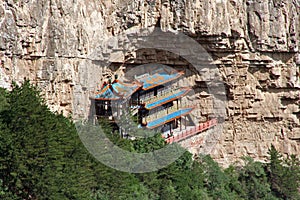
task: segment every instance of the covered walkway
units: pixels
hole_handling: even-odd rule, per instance
[[[180,98],[181,97],[187,94],[190,90],[191,89],[186,89],[182,90],[172,91],[170,93],[163,95],[155,97],[152,98],[155,100],[151,101],[149,102],[151,103],[146,102],[145,108],[149,110],[162,105],[164,104]]]
[[[176,111],[166,115],[167,116],[164,116],[160,118],[154,120],[150,122],[148,122],[147,127],[148,128],[152,129],[157,127],[161,125],[171,121],[182,116],[184,116],[190,113],[194,108],[187,108],[183,109],[177,110]]]
[[[217,125],[217,119],[212,119],[203,123],[201,123],[196,126],[191,127],[187,129],[180,131],[178,131],[174,130],[174,135],[170,137],[166,138],[165,139],[166,142],[170,144],[174,142],[178,142],[193,136],[210,128]],[[164,135],[163,136],[164,138]]]

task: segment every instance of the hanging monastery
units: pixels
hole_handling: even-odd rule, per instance
[[[167,143],[178,142],[195,135],[212,127],[217,124],[217,119],[213,118],[203,123],[195,122],[189,114],[198,107],[190,105],[181,98],[191,93],[191,88],[187,87],[179,87],[178,80],[185,74],[181,71],[179,72],[175,70],[165,69],[156,69],[155,71],[134,76],[134,81],[127,83],[118,79],[116,75],[114,80],[108,80],[108,82],[104,82],[94,98],[97,119],[103,117],[109,120],[111,123],[116,124],[116,118],[120,117],[124,113],[124,109],[130,109],[130,114],[136,118],[137,126],[160,132]],[[125,135],[121,126],[119,130],[123,136]]]

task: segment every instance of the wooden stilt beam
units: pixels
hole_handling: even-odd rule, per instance
[[[180,117],[180,131],[182,131],[182,117]]]

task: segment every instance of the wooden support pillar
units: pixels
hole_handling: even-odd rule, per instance
[[[116,104],[117,110],[117,116],[119,119],[120,115],[120,111],[121,107],[120,105],[120,101],[117,101],[117,106]]]
[[[137,108],[137,124],[139,124],[139,105]]]
[[[180,117],[180,131],[182,131],[182,117]]]

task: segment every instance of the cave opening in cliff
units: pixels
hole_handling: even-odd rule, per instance
[[[183,131],[192,131],[188,134],[196,134],[212,126],[216,125],[217,121],[214,114],[214,99],[210,93],[205,80],[201,78],[199,72],[191,64],[181,57],[170,52],[154,49],[142,49],[127,55],[125,62],[112,62],[108,68],[109,72],[102,80],[101,86],[94,100],[97,118],[105,117],[114,124],[119,123],[123,120],[119,116],[123,113],[126,108],[130,108],[128,113],[136,118],[135,122],[141,127],[146,127],[146,128],[161,132],[166,139],[177,134],[181,134],[183,139]],[[123,136],[128,136],[128,131],[119,126],[115,126],[116,130]],[[168,142],[175,142],[173,139]]]

